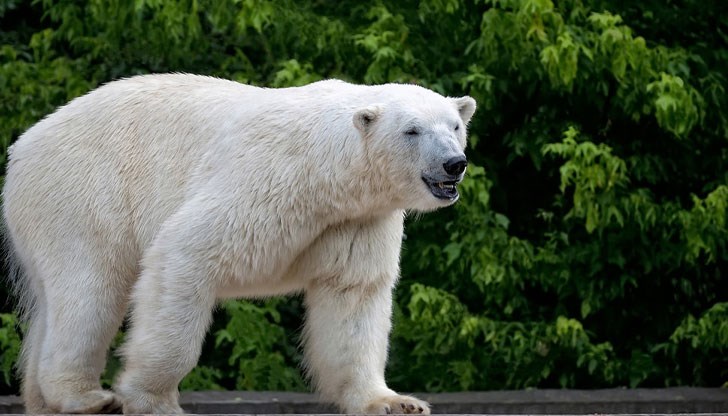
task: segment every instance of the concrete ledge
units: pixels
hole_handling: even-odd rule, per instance
[[[651,414],[728,414],[728,389],[679,387],[663,389],[613,389],[591,390],[536,390],[417,394],[421,398],[433,404],[433,413],[442,414],[538,415]],[[332,414],[337,412],[333,406],[320,402],[315,395],[306,393],[225,391],[227,392],[182,392],[181,403],[185,411],[194,414]],[[23,412],[22,402],[15,396],[0,396],[0,414],[17,414]]]

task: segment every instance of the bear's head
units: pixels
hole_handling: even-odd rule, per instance
[[[383,182],[382,189],[391,192],[390,196],[401,208],[421,211],[429,211],[453,204],[459,197],[457,186],[463,179],[467,164],[464,152],[466,145],[466,127],[476,109],[476,101],[468,96],[456,98],[444,97],[432,91],[413,85],[389,84],[382,86],[383,92],[377,97],[379,102],[357,110],[353,117],[354,126],[361,134],[370,163],[370,169],[376,169]]]

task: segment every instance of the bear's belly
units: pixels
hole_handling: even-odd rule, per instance
[[[273,296],[277,296],[301,292],[303,291],[305,285],[305,281],[301,279],[278,279],[273,280],[250,282],[241,282],[237,281],[229,283],[217,290],[217,296],[219,299],[240,298],[263,298]]]

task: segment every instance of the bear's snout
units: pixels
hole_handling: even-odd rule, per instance
[[[443,167],[446,173],[450,175],[457,176],[461,175],[464,172],[467,165],[467,160],[465,156],[457,156],[450,159],[443,164]]]

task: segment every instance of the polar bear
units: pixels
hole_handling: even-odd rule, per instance
[[[139,76],[112,82],[70,102],[29,129],[11,148],[3,192],[6,238],[21,272],[13,279],[30,326],[22,349],[22,392],[27,412],[92,413],[122,410],[126,413],[180,413],[177,384],[196,365],[216,302],[225,298],[254,298],[302,292],[305,298],[304,352],[307,372],[320,395],[348,413],[429,413],[427,402],[398,394],[386,386],[384,376],[394,286],[398,278],[405,211],[429,211],[455,203],[466,166],[466,127],[477,106],[471,97],[449,98],[415,85],[359,86],[332,79],[294,88],[266,89],[215,78],[185,74]],[[102,390],[99,381],[110,343],[129,309],[131,326],[121,352],[124,368],[111,391]]]

